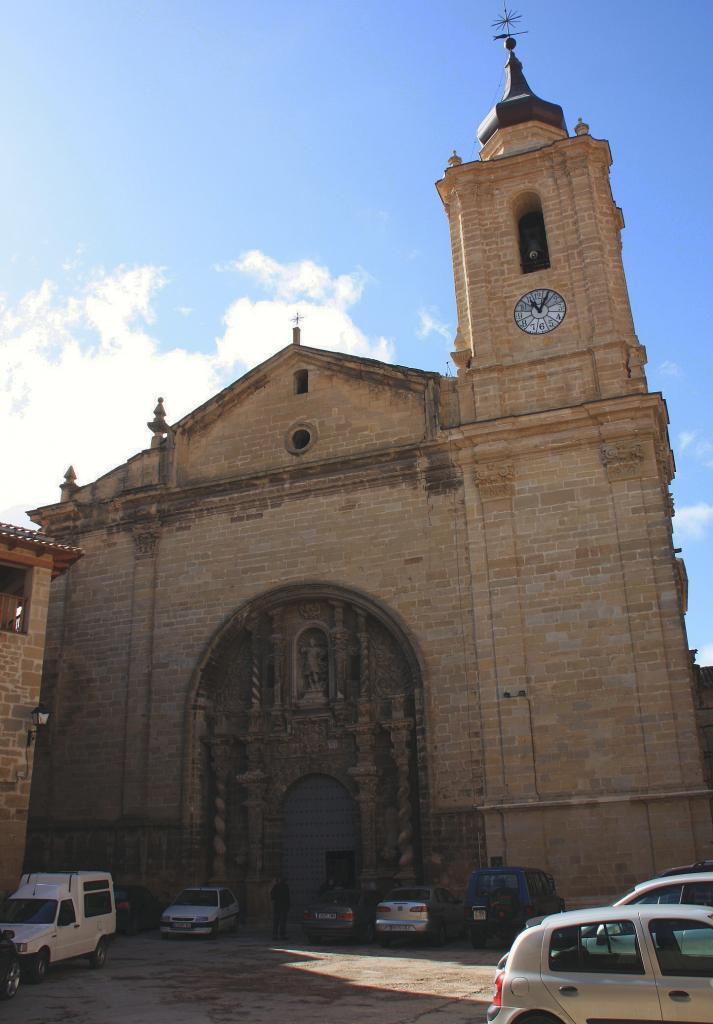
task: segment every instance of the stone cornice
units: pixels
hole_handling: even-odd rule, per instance
[[[36,509],[30,514],[58,535],[77,535],[95,530],[134,528],[142,524],[165,523],[190,513],[217,514],[229,511],[259,514],[288,500],[304,500],[313,496],[337,492],[350,495],[359,490],[401,481],[417,486],[423,457],[443,453],[463,466],[473,462],[481,466],[501,461],[506,450],[508,464],[537,452],[621,444],[655,445],[667,423],[665,406],[658,392],[605,399],[561,409],[517,415],[442,429],[435,440],[326,460],[298,467],[255,473],[227,480],[213,480],[181,486],[163,485],[134,488],[110,497],[85,503],[74,500]]]

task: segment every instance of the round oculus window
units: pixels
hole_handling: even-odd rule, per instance
[[[291,439],[292,447],[297,451],[302,451],[309,445],[312,439],[311,433],[307,429],[301,428],[293,432]]]

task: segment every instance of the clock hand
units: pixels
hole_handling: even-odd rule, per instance
[[[538,314],[542,314],[543,309],[545,305],[550,294],[550,290],[547,290],[538,308]]]

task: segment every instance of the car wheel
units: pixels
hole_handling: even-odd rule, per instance
[[[89,964],[92,969],[100,969],[104,967],[107,957],[107,943],[105,938],[100,938],[95,949],[89,958]]]
[[[485,948],[487,945],[488,932],[486,926],[482,925],[471,925],[470,932],[471,945],[474,949]]]
[[[382,948],[388,948],[391,943],[391,938],[387,936],[379,936],[379,943]]]
[[[164,940],[169,940],[171,937],[170,933],[166,932],[161,932],[161,939]]]
[[[8,1000],[14,997],[18,989],[20,982],[20,965],[19,960],[15,957],[9,963],[4,976],[0,981],[0,1000]]]
[[[208,937],[211,939],[217,939],[219,928],[217,921],[212,924],[210,932]]]
[[[39,984],[45,979],[49,962],[49,951],[46,949],[41,949],[35,956],[31,962],[28,971],[28,979],[31,984]]]

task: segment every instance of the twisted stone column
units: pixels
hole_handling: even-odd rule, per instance
[[[212,875],[213,881],[224,881],[226,876],[226,856],[227,850],[226,841],[227,811],[226,796],[228,775],[232,761],[232,742],[226,738],[213,740],[210,749],[210,756],[213,780],[213,852]]]
[[[261,637],[256,624],[252,631],[251,638],[251,651],[252,655],[251,668],[251,707],[254,709],[260,709],[262,702],[261,656]]]
[[[283,616],[282,609],[277,609],[271,613],[272,631],[270,638],[273,663],[274,687],[273,700],[275,708],[281,708],[283,701],[284,669],[285,655],[285,640],[282,630],[282,620]]]
[[[396,763],[398,775],[398,790],[397,803],[399,832],[398,836],[399,860],[397,876],[402,882],[415,879],[413,837],[413,810],[411,800],[409,747],[412,724],[411,720],[403,718],[391,722],[389,728],[391,737],[394,759]]]

